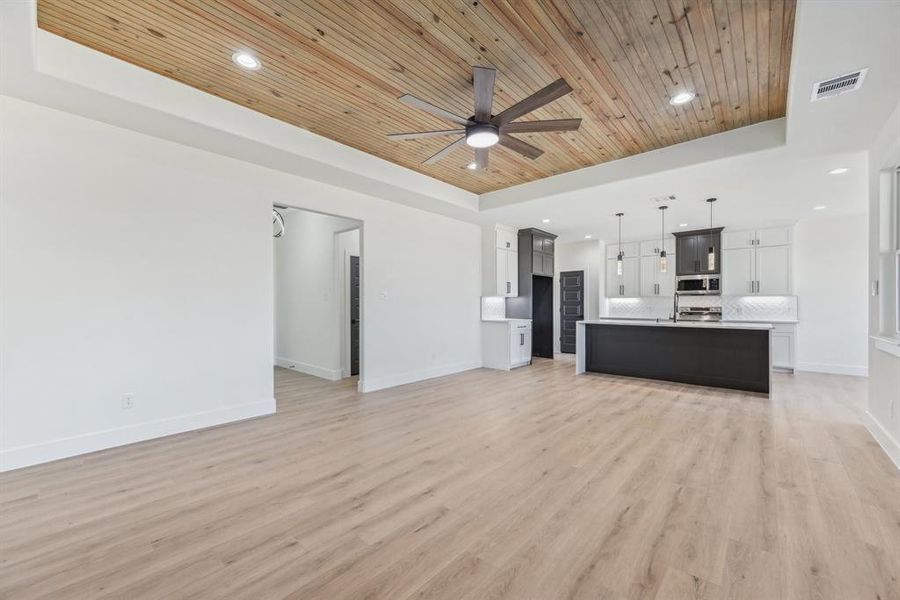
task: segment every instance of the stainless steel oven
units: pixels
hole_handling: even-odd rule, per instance
[[[679,295],[721,295],[720,279],[720,275],[686,275],[676,277],[676,288]]]

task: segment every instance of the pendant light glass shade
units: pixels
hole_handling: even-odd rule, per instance
[[[617,257],[617,275],[622,277],[623,273],[623,261],[624,255],[622,249],[622,240],[621,231],[622,221],[622,217],[625,213],[617,213],[616,215],[619,221],[618,226],[618,239],[619,251]]]
[[[659,272],[663,273],[667,273],[667,254],[665,248],[665,211],[668,206],[662,206],[658,208],[661,212],[661,230],[660,251],[659,255],[660,259],[659,264]]]
[[[707,271],[716,271],[716,254],[714,246],[710,245],[708,248],[707,263]],[[713,204],[718,199],[714,198],[710,198],[706,200],[710,207],[710,230],[713,226]]]

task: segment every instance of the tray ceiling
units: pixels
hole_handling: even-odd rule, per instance
[[[365,0],[38,0],[38,23],[43,29],[286,122],[476,193],[488,192],[783,116],[785,109],[796,0],[528,0],[518,1]],[[452,140],[441,138],[401,141],[386,139],[387,133],[452,128],[451,124],[397,101],[406,92],[464,116],[473,114],[472,65],[497,68],[495,113],[563,76],[575,91],[523,119],[583,118],[580,130],[567,133],[520,134],[522,139],[545,151],[536,161],[503,148],[495,148],[486,172],[466,170],[474,152],[464,144],[437,165],[421,163]],[[261,59],[262,69],[244,72],[231,61],[233,52],[247,49]],[[698,97],[681,107],[670,106],[669,98],[688,89]]]

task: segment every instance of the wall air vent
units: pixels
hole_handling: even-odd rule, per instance
[[[862,85],[869,68],[865,68],[860,70],[826,80],[818,82],[813,85],[811,97],[811,102],[848,93],[859,89]]]

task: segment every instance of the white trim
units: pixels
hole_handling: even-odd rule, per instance
[[[209,411],[190,414],[74,436],[31,445],[15,447],[0,452],[0,471],[7,471],[142,441],[252,418],[274,414],[276,410],[276,402],[274,398],[268,398],[263,400],[225,407]]]
[[[795,367],[795,371],[801,371],[823,373],[868,377],[868,366],[831,364],[825,363],[797,363]]]
[[[358,386],[359,392],[370,392],[448,375],[482,367],[481,361],[467,361],[451,364],[384,376],[372,379],[360,379]]]
[[[867,410],[864,416],[864,423],[869,432],[882,448],[898,469],[900,471],[900,444],[878,420]]]
[[[869,336],[874,342],[875,348],[894,356],[900,357],[900,338],[894,338],[883,336]]]
[[[275,364],[280,367],[311,375],[332,381],[336,381],[342,379],[342,368],[335,369],[309,364],[283,357],[276,357]]]

